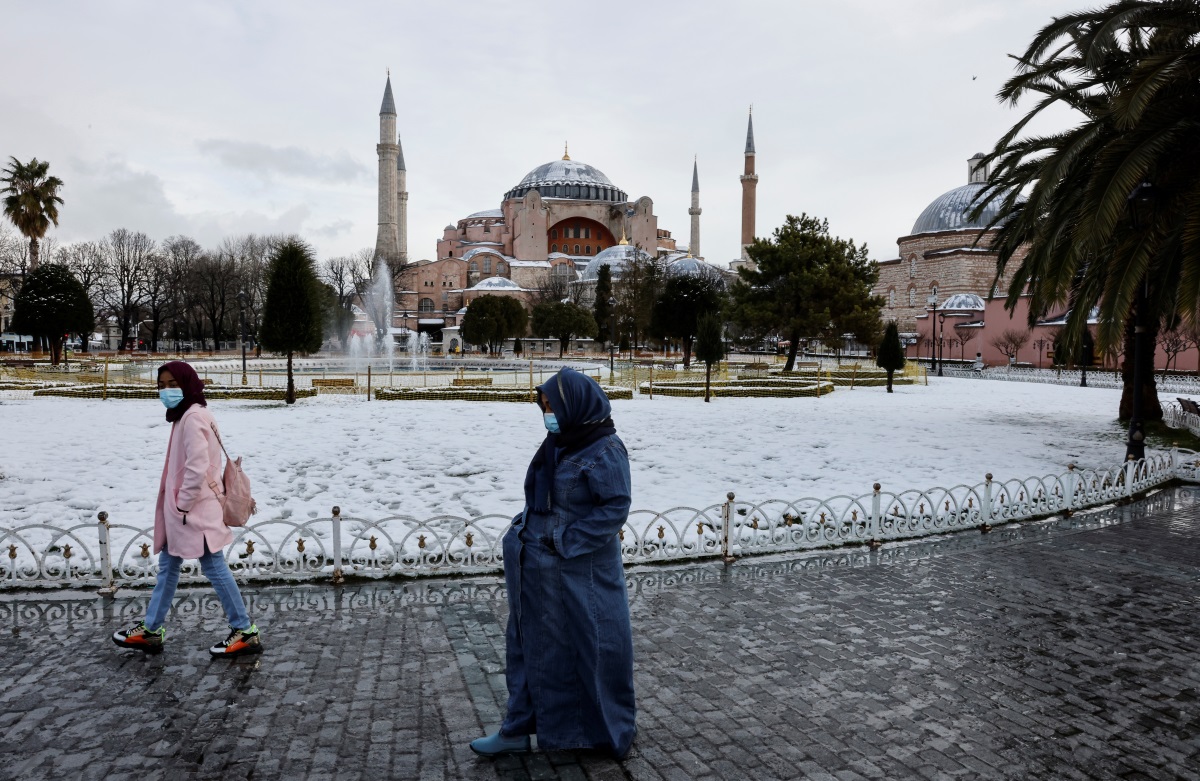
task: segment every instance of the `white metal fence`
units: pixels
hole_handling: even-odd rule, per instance
[[[1044,369],[1021,367],[987,367],[979,371],[967,366],[945,364],[942,368],[944,376],[1016,382],[1027,382],[1073,386],[1080,386],[1083,373],[1078,369]],[[1171,393],[1200,394],[1200,376],[1157,373],[1154,381],[1159,392]],[[1088,387],[1109,388],[1123,388],[1123,380],[1119,372],[1100,370],[1088,370],[1086,379]]]
[[[664,563],[706,558],[780,553],[857,544],[877,544],[1037,518],[1109,504],[1179,479],[1200,483],[1200,453],[1174,449],[1107,469],[1079,470],[1072,466],[1062,474],[1000,481],[989,475],[979,484],[892,492],[877,483],[869,494],[820,498],[746,500],[729,493],[723,501],[703,507],[681,506],[662,511],[634,510],[619,535],[627,564]],[[378,520],[342,517],[336,506],[329,517],[300,521],[279,518],[256,522],[235,531],[234,541],[224,550],[236,577],[242,580],[341,580],[346,576],[376,577],[480,574],[502,570],[502,538],[511,521],[503,516],[414,518],[402,515]],[[54,586],[90,586],[105,589],[153,583],[158,566],[153,548],[153,529],[121,524],[100,512],[97,523],[83,523],[63,528],[43,523],[0,529],[0,589]],[[181,576],[186,583],[203,580],[196,562],[188,562]]]

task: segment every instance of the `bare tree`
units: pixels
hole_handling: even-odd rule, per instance
[[[1015,362],[1020,350],[1028,343],[1030,337],[1027,331],[1016,329],[1007,329],[999,336],[991,340],[991,345],[1001,352],[1008,358],[1010,363]]]
[[[1175,369],[1178,370],[1178,355],[1198,345],[1195,332],[1189,330],[1180,322],[1176,327],[1170,330],[1160,330],[1157,341],[1163,352],[1166,356],[1165,369],[1170,369],[1173,360],[1175,364]]]
[[[122,350],[126,346],[137,325],[144,294],[144,278],[156,249],[155,242],[145,234],[121,228],[114,231],[100,244],[105,264],[105,280],[101,289],[101,304],[108,314],[116,317],[122,338]]]
[[[348,340],[353,321],[352,307],[358,293],[357,277],[359,263],[354,257],[341,256],[327,260],[322,266],[320,273],[322,280],[332,289],[337,311],[333,315],[335,332],[344,351],[348,349]]]
[[[240,281],[238,259],[236,254],[226,240],[218,250],[203,254],[196,263],[190,276],[196,296],[196,304],[207,324],[214,343],[214,351],[220,349],[220,342],[226,331],[229,313],[236,305],[236,297]]]
[[[82,285],[87,296],[94,307],[101,302],[106,270],[105,255],[101,244],[93,241],[86,241],[62,246],[54,255],[55,261],[69,268]],[[86,353],[94,326],[81,340],[81,351]]]

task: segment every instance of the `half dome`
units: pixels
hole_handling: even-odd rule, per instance
[[[939,310],[972,311],[983,311],[986,307],[984,300],[978,295],[970,293],[961,293],[949,296],[939,307]]]
[[[618,279],[631,261],[639,257],[648,258],[647,254],[631,244],[619,244],[601,251],[591,260],[582,276],[582,282],[597,281],[601,267],[610,266],[612,279]]]
[[[563,159],[543,164],[532,170],[513,188],[505,194],[504,200],[520,198],[535,188],[543,198],[558,198],[620,202],[628,201],[626,193],[615,186],[605,174],[592,166],[575,160]]]

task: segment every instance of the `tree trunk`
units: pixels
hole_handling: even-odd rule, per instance
[[[560,339],[560,361],[564,357],[567,344],[569,340],[569,336],[567,339]]]
[[[1160,328],[1158,320],[1152,313],[1147,319],[1146,349],[1144,350],[1143,363],[1145,381],[1142,388],[1142,420],[1147,421],[1161,421],[1163,416],[1154,375],[1154,368],[1157,339]],[[1133,400],[1136,312],[1131,312],[1126,324],[1124,338],[1125,349],[1121,372],[1123,384],[1119,408],[1119,418],[1127,422],[1132,416]]]
[[[894,369],[890,368],[886,370],[887,372],[887,393],[893,393],[893,381]]]
[[[790,343],[788,357],[783,371],[792,371],[794,368],[799,345],[799,333],[797,329],[790,336]]]
[[[29,241],[29,256],[30,258],[29,269],[30,274],[38,268],[40,259],[40,248],[39,243],[36,237],[31,237]]]
[[[60,363],[62,348],[62,336],[51,336],[49,339],[49,343],[51,358],[51,364],[56,366]]]
[[[692,343],[693,338],[689,336],[683,338],[683,362],[685,371],[689,370],[690,366]]]
[[[704,400],[707,404],[711,399],[710,382],[711,384],[711,372],[712,364],[706,361],[705,399]]]
[[[287,353],[287,388],[285,396],[285,403],[290,405],[296,402],[294,378],[293,373],[293,353],[289,350]]]

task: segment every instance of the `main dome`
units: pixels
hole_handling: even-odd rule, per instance
[[[984,182],[972,182],[945,193],[929,204],[916,220],[910,235],[926,233],[985,229],[1000,212],[1002,198],[996,198],[988,204],[978,219],[973,220],[969,218],[974,206],[975,199],[991,185]]]
[[[505,194],[504,200],[520,198],[535,188],[543,198],[557,198],[627,202],[627,194],[615,186],[604,173],[590,165],[569,159],[562,159],[543,164],[532,170],[513,188]]]

